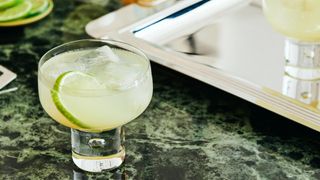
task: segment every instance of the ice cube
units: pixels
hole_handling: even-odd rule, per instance
[[[100,52],[100,55],[109,58],[106,60],[114,62],[119,62],[120,60],[120,59],[113,51],[110,47],[106,46],[102,46],[102,47],[96,49],[96,51]]]
[[[138,64],[115,63],[109,63],[101,66],[90,69],[89,73],[95,77],[100,83],[105,85],[107,88],[114,89],[126,89],[134,85],[135,83],[142,71],[142,66],[136,65]]]
[[[111,62],[116,62],[120,61],[119,57],[115,54],[114,53],[110,47],[106,46],[103,46],[96,49],[92,50],[91,50],[86,54],[85,54],[78,59],[77,58],[76,62],[84,64],[87,68],[90,68],[92,66],[97,66]]]
[[[48,78],[54,80],[58,78],[62,73],[70,71],[83,71],[85,70],[85,66],[83,64],[74,62],[62,62],[64,63],[59,63],[52,65],[52,67],[46,69],[46,74]]]
[[[95,77],[100,83],[105,85],[108,89],[116,89],[121,90],[126,89],[134,85],[137,81],[142,72],[144,72],[146,65],[145,61],[142,56],[137,55],[129,51],[118,49],[111,49],[108,47],[106,47],[112,51],[113,56],[117,57],[117,61],[112,57],[105,60],[94,60],[98,62],[96,62],[87,67],[86,73],[87,73]],[[98,51],[108,52],[104,47],[100,47]],[[99,56],[105,57],[105,53]],[[109,61],[112,58],[114,61]]]

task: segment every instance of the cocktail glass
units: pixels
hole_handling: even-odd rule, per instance
[[[77,166],[86,171],[95,172],[99,172],[116,168],[120,166],[124,160],[125,154],[125,150],[123,145],[124,133],[122,126],[139,116],[147,107],[151,100],[153,88],[150,63],[147,57],[138,49],[130,45],[120,42],[108,40],[78,40],[61,45],[50,50],[42,57],[39,63],[38,78],[38,84],[40,101],[45,111],[55,120],[63,125],[71,128],[72,159]]]
[[[283,84],[283,94],[296,99],[307,104],[320,108],[319,99],[320,101],[320,23],[320,0],[263,0],[263,9],[265,15],[275,30],[286,36],[285,49],[285,58],[286,62],[285,69],[285,74]]]

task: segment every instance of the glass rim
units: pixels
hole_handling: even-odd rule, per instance
[[[45,57],[49,54],[59,49],[68,45],[84,42],[97,42],[106,43],[106,45],[118,45],[116,44],[124,45],[131,48],[134,51],[131,51],[133,53],[140,56],[147,62],[147,66],[143,72],[139,73],[138,77],[127,87],[123,89],[121,88],[112,89],[106,87],[102,89],[84,89],[65,87],[63,88],[63,92],[74,94],[75,93],[84,95],[88,93],[93,93],[91,92],[100,93],[106,95],[106,90],[115,90],[111,93],[113,94],[117,94],[123,92],[125,92],[135,87],[144,81],[148,75],[147,74],[149,71],[151,67],[149,58],[146,55],[143,51],[136,47],[127,43],[120,41],[108,39],[79,39],[81,40],[76,40],[61,44],[49,50],[44,54],[41,57],[38,63],[38,77],[39,81],[41,81],[52,90],[55,91],[51,88],[50,88],[50,84],[55,84],[55,82],[50,80],[45,76],[45,72],[41,69],[42,65],[46,62]],[[123,47],[123,49],[129,51],[126,47]],[[88,95],[91,96],[93,95]]]

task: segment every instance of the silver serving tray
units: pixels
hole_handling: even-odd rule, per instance
[[[140,48],[153,61],[221,89],[311,128],[320,131],[320,112],[317,108],[282,94],[284,70],[284,37],[274,31],[265,19],[262,13],[260,1],[238,0],[183,0],[181,1],[167,1],[155,7],[144,7],[134,4],[122,8],[90,22],[86,27],[86,33],[95,38],[107,38],[126,42]]]

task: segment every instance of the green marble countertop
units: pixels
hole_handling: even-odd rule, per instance
[[[284,179],[320,179],[320,133],[304,127],[219,90],[155,64],[152,64],[154,83],[154,96],[148,109],[138,118],[125,126],[127,155],[125,162],[120,168],[109,172],[93,174],[83,172],[76,168],[71,159],[70,146],[70,133],[69,129],[58,124],[45,113],[39,102],[37,91],[37,64],[41,56],[47,51],[53,47],[68,41],[85,38],[84,26],[88,21],[120,7],[120,3],[115,0],[81,0],[75,1],[69,0],[55,1],[55,7],[53,13],[42,21],[23,27],[0,29],[0,64],[17,73],[19,77],[8,87],[19,87],[18,91],[6,94],[0,96],[0,179],[142,179]]]

